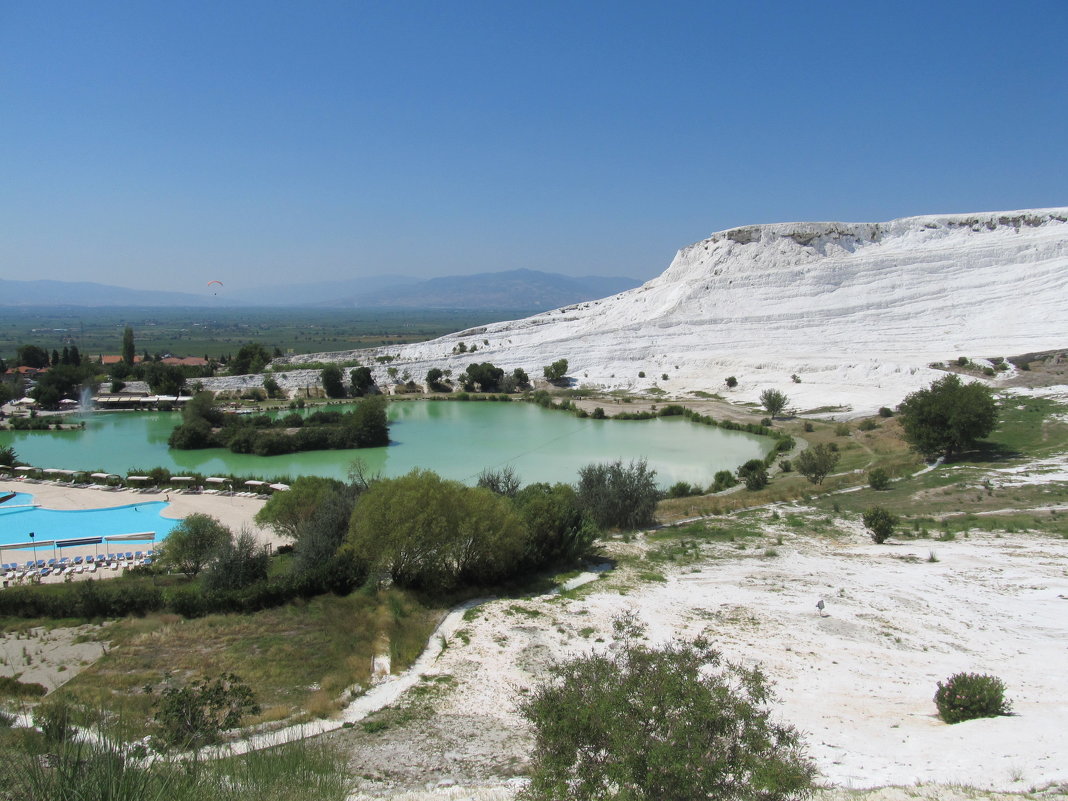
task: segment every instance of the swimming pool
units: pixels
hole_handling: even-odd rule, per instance
[[[44,543],[115,537],[154,531],[156,542],[163,540],[180,521],[162,517],[160,513],[169,505],[160,501],[136,503],[117,507],[85,510],[58,510],[32,506],[33,496],[27,493],[17,493],[15,497],[0,505],[0,547],[33,542]],[[31,531],[35,534],[33,540],[28,536]],[[149,541],[153,537],[147,536],[142,541]]]

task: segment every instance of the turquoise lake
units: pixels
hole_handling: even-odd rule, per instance
[[[404,401],[389,404],[391,446],[343,451],[319,451],[269,457],[230,453],[221,449],[182,451],[168,449],[167,438],[181,416],[175,412],[102,412],[83,415],[87,427],[82,431],[0,432],[0,445],[13,445],[20,460],[36,466],[126,473],[162,465],[176,474],[195,472],[206,474],[255,474],[270,478],[305,474],[345,478],[354,459],[362,461],[368,473],[392,477],[420,467],[472,484],[483,469],[512,465],[523,483],[538,481],[575,482],[580,468],[590,463],[645,458],[663,488],[681,480],[707,486],[719,469],[732,470],[749,459],[763,457],[772,445],[772,439],[696,424],[681,418],[634,421],[592,420],[526,403]]]

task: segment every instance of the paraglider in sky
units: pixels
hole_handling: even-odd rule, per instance
[[[210,288],[214,285],[223,286],[223,282],[218,280],[214,280],[208,282],[207,286]],[[217,292],[213,292],[213,295],[217,295]]]

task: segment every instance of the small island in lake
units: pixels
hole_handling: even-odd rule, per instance
[[[372,395],[361,401],[350,411],[317,411],[305,416],[295,412],[279,417],[265,414],[241,415],[226,412],[216,405],[210,392],[196,394],[183,411],[183,422],[175,428],[168,439],[169,446],[178,449],[227,448],[232,452],[266,456],[316,450],[347,449],[385,446],[390,443],[385,397]]]

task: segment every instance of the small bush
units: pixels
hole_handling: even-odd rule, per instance
[[[792,472],[793,468],[792,462],[788,459],[782,459],[779,463],[779,467],[781,471],[785,473]]]
[[[869,418],[859,422],[858,429],[862,431],[870,431],[875,430],[879,427],[874,419]]]
[[[883,406],[879,410],[879,416],[885,418],[891,418],[894,414],[893,410],[888,407]]]
[[[863,523],[868,530],[873,541],[877,544],[881,544],[889,538],[898,523],[898,518],[886,509],[878,505],[870,508],[863,513]]]
[[[846,423],[838,423],[835,427],[835,435],[839,437],[845,436],[849,436],[850,432],[850,426]]]
[[[880,491],[888,488],[890,483],[890,477],[886,470],[882,468],[876,468],[869,471],[868,476],[870,487],[874,490]]]
[[[638,376],[640,378],[645,378],[646,376],[645,372],[643,371],[639,371]]]
[[[726,378],[725,382],[728,388],[735,388],[738,384],[738,379],[733,375]]]
[[[803,424],[803,429],[806,433],[810,433],[814,431],[814,424],[810,421],[805,421]]]
[[[1003,682],[995,676],[971,673],[957,673],[950,677],[945,683],[939,682],[934,700],[939,712],[939,716],[947,723],[951,724],[978,718],[999,716],[1011,714],[1011,702],[1004,698],[1005,687]]]

